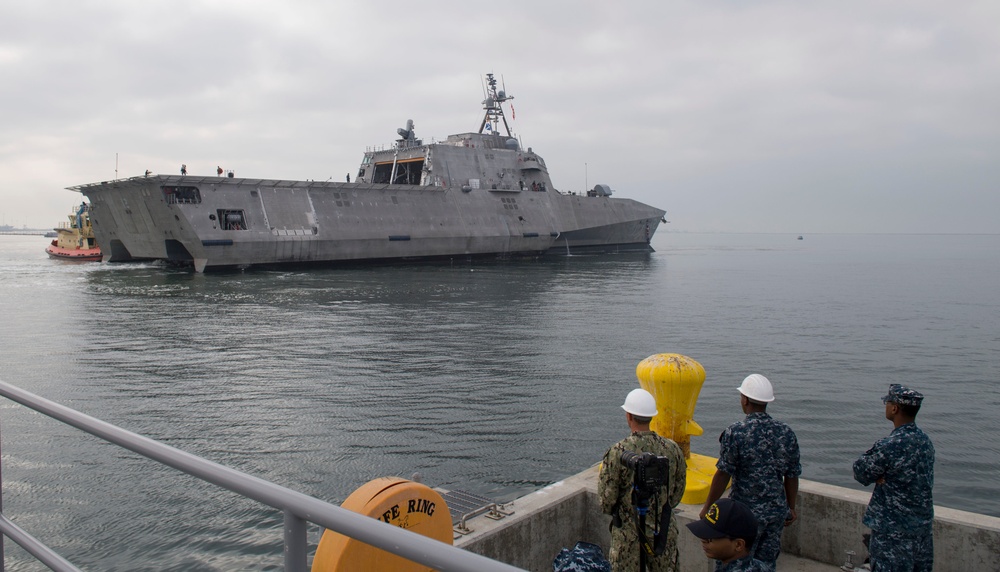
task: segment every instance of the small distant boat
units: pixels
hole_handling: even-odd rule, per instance
[[[51,258],[85,261],[101,261],[104,255],[96,243],[90,219],[90,206],[86,203],[82,203],[68,215],[68,223],[64,222],[54,229],[56,238],[44,249]]]
[[[801,235],[799,235],[797,239],[798,240],[803,240],[803,236]]]

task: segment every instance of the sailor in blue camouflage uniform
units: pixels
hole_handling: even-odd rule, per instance
[[[757,519],[758,533],[750,552],[753,557],[763,562],[767,569],[773,571],[780,553],[782,530],[793,523],[798,516],[795,510],[799,477],[801,473],[800,452],[795,433],[784,423],[773,419],[766,411],[766,404],[774,400],[773,387],[764,375],[752,374],[746,377],[739,388],[741,408],[746,415],[745,419],[729,426],[720,436],[720,456],[707,499],[699,516],[704,516],[725,491],[726,485],[732,480],[731,498],[747,505]]]
[[[654,541],[654,527],[661,523],[661,514],[668,518],[666,529],[659,532],[666,535],[666,546],[661,555],[644,554],[645,570],[653,572],[674,572],[678,571],[677,526],[673,510],[680,502],[686,486],[686,465],[683,453],[676,443],[651,431],[648,424],[657,413],[656,402],[650,393],[642,389],[635,389],[629,393],[623,405],[631,434],[611,447],[604,456],[599,475],[598,492],[602,512],[612,516],[610,559],[613,572],[632,572],[640,570],[640,542],[638,534],[637,512],[633,502],[634,470],[620,459],[623,451],[650,453],[668,459],[667,482],[650,502],[649,511],[645,518],[645,535],[651,545]]]
[[[876,484],[862,522],[872,530],[869,544],[869,550],[872,572],[920,572],[932,570],[933,562],[933,469],[935,453],[931,440],[914,422],[923,398],[922,394],[899,384],[892,384],[883,400],[885,404],[885,417],[894,423],[894,429],[888,436],[881,439],[855,461],[853,468],[855,479],[863,485]]]

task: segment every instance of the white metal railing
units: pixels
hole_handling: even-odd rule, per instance
[[[282,511],[284,515],[284,569],[288,572],[305,572],[307,568],[306,523],[311,522],[397,555],[442,571],[509,572],[519,569],[354,512],[250,475],[232,469],[99,420],[4,382],[0,380],[0,395],[57,420],[148,458]],[[7,536],[56,572],[74,572],[79,570],[39,541],[18,527],[2,513],[2,488],[0,490],[0,571],[3,570],[3,538]]]

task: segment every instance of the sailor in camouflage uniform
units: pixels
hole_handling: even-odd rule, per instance
[[[626,419],[632,434],[612,446],[604,456],[599,476],[598,491],[602,511],[613,516],[609,557],[614,572],[631,572],[640,570],[640,543],[637,531],[637,512],[633,503],[634,471],[621,461],[621,453],[625,451],[650,453],[666,458],[669,464],[668,481],[650,501],[649,511],[645,519],[645,535],[651,546],[654,541],[654,526],[660,522],[660,515],[669,515],[669,525],[659,534],[666,534],[666,547],[661,555],[644,554],[645,570],[653,572],[674,572],[678,571],[677,526],[673,511],[682,498],[686,483],[686,463],[680,447],[673,441],[660,436],[650,430],[649,423],[657,413],[655,400],[650,393],[642,389],[636,389],[629,393],[622,407],[626,412]]]
[[[933,502],[932,495],[935,452],[930,439],[914,422],[924,395],[899,384],[891,384],[887,395],[883,399],[886,418],[894,423],[894,430],[857,459],[853,466],[855,479],[863,485],[876,484],[862,522],[872,530],[869,545],[872,572],[919,572],[933,570]]]
[[[797,518],[795,506],[801,469],[799,448],[795,434],[785,423],[776,420],[766,413],[766,404],[774,400],[773,389],[768,379],[761,374],[752,374],[746,377],[738,390],[741,394],[741,407],[747,418],[728,427],[720,436],[720,455],[717,465],[717,471],[710,486],[708,497],[700,515],[704,516],[725,491],[726,486],[732,478],[732,490],[729,498],[742,502],[750,508],[758,522],[758,535],[750,551],[753,557],[762,561],[769,570],[775,570],[777,559],[780,553],[782,531]]]

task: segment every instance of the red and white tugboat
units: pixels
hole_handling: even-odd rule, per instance
[[[85,202],[77,206],[68,216],[68,223],[64,222],[54,229],[58,235],[45,249],[50,257],[69,260],[92,261],[98,261],[102,260],[103,255],[96,243],[90,219],[90,206]]]

